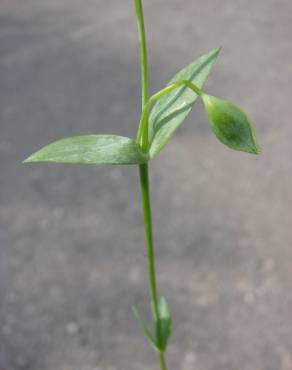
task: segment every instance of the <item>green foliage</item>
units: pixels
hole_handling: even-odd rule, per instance
[[[157,313],[158,317],[155,320],[155,336],[154,336],[142,317],[139,313],[135,307],[133,307],[133,311],[135,316],[141,327],[146,337],[150,343],[157,351],[161,352],[165,352],[171,333],[172,321],[170,311],[166,300],[163,296],[159,300],[157,307]]]
[[[170,338],[172,327],[172,321],[170,312],[166,299],[163,297],[161,297],[158,303],[158,316],[156,324],[156,335],[157,347],[158,347],[160,351],[164,352],[167,346],[169,338]]]
[[[91,135],[71,137],[59,140],[44,147],[30,156],[23,162],[43,162],[83,164],[140,165],[140,178],[146,240],[151,303],[153,311],[155,335],[149,328],[137,310],[133,308],[134,313],[151,345],[160,353],[160,362],[161,370],[167,370],[164,355],[172,331],[172,319],[166,300],[162,296],[158,302],[155,273],[155,256],[153,242],[148,169],[147,162],[156,157],[169,141],[172,136],[188,115],[198,97],[202,100],[214,133],[222,143],[233,149],[258,154],[260,149],[256,141],[254,129],[246,114],[230,102],[205,94],[201,89],[208,76],[221,49],[215,49],[203,55],[175,75],[166,87],[148,99],[148,71],[146,41],[144,26],[142,0],[135,0],[140,46],[142,100],[143,110],[141,116],[136,142],[130,138],[112,135]]]
[[[154,349],[159,350],[156,340],[151,332],[151,331],[138,311],[135,307],[132,307],[133,312],[144,333],[144,334]]]
[[[256,141],[256,139],[253,126],[246,114],[233,104],[227,101],[203,93],[201,96],[211,124],[214,133],[221,142],[227,146],[233,149],[259,155],[260,151],[260,148]]]
[[[24,161],[25,163],[32,162],[49,162],[60,163],[83,164],[115,164],[126,165],[141,164],[147,162],[148,158],[147,154],[143,153],[138,146],[132,139],[125,137],[110,135],[87,135],[85,136],[78,136],[65,138],[52,143],[44,147],[29,157]]]
[[[191,110],[198,96],[202,99],[214,133],[222,143],[233,149],[259,155],[260,149],[256,141],[254,129],[246,114],[230,102],[205,94],[201,89],[208,76],[220,50],[215,49],[203,55],[175,75],[166,87],[151,97],[145,106],[141,116],[141,121],[136,142],[129,138],[112,135],[93,135],[79,136],[62,139],[46,146],[29,157],[23,162],[43,162],[89,164],[111,164],[124,165],[143,164],[156,157],[169,141],[176,130],[180,126]],[[146,145],[142,145],[144,137]],[[151,108],[153,101],[155,105]]]
[[[170,139],[176,130],[183,122],[191,110],[198,96],[197,94],[186,86],[183,86],[178,89],[159,99],[153,108],[150,114],[149,119],[148,135],[151,146],[150,147],[150,157],[153,158],[160,152]],[[179,72],[170,80],[169,85],[182,80],[186,80],[191,82],[201,88],[206,80],[219,53],[220,49],[217,48],[201,56],[188,66],[183,69]]]

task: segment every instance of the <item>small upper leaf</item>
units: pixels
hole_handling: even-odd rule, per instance
[[[170,139],[175,131],[182,123],[189,113],[198,96],[194,91],[187,87],[183,86],[163,97],[158,100],[151,112],[149,118],[149,140],[151,144],[150,147],[150,157],[153,158],[160,152]],[[188,66],[176,74],[171,80],[169,84],[182,80],[188,80],[201,88],[206,80],[216,59],[220,49],[215,49],[210,52],[201,56]]]
[[[84,164],[117,164],[124,165],[141,164],[148,161],[148,155],[143,153],[138,145],[130,138],[112,135],[85,135],[65,138],[52,143],[44,147],[27,158],[24,162],[48,162],[61,163]]]
[[[213,131],[220,141],[227,146],[233,149],[259,155],[261,149],[257,143],[253,126],[246,114],[233,104],[231,102],[214,97],[203,93],[201,97],[202,99]]]

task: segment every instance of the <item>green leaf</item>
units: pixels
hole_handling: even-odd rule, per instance
[[[158,349],[157,344],[150,330],[144,320],[135,307],[132,307],[132,308],[134,315],[142,328],[145,335],[149,341],[152,346],[157,350]]]
[[[52,143],[44,147],[27,158],[23,163],[34,162],[46,162],[61,163],[84,164],[117,164],[124,165],[141,164],[148,161],[148,155],[143,153],[135,142],[130,138],[112,135],[88,135],[84,136],[78,136],[65,138]]]
[[[160,152],[170,139],[178,127],[180,126],[191,110],[198,96],[194,91],[187,87],[183,86],[163,97],[158,100],[151,112],[149,118],[149,140],[151,144],[150,149],[150,157],[153,158]],[[210,52],[200,57],[188,66],[176,74],[171,80],[169,84],[182,80],[186,80],[190,81],[201,88],[206,80],[217,57],[220,49],[215,49]]]
[[[156,324],[156,331],[157,345],[160,351],[164,352],[167,346],[171,333],[172,321],[170,312],[166,299],[163,297],[161,297],[158,304],[158,318]]]
[[[230,102],[225,100],[219,99],[213,96],[205,94],[202,94],[201,98],[202,98],[213,132],[222,143],[233,149],[259,155],[261,149],[257,143],[254,129],[252,123],[244,112],[239,108]]]

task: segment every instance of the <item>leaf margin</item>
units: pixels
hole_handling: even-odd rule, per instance
[[[43,147],[26,158],[22,163],[57,163],[72,164],[95,165],[129,165],[142,164],[149,161],[149,155],[143,152],[137,143],[132,139],[127,137],[115,135],[94,135],[82,135],[67,137],[57,140]],[[99,155],[99,159],[94,157]],[[108,147],[112,146],[111,151]]]

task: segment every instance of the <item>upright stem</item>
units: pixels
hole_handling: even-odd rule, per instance
[[[160,355],[160,366],[161,370],[167,370],[167,366],[165,360],[164,353],[161,352]]]
[[[157,292],[156,281],[155,264],[154,247],[153,243],[152,222],[151,210],[150,197],[150,190],[149,181],[148,166],[147,164],[143,164],[139,166],[140,174],[140,179],[142,202],[143,206],[144,220],[145,236],[147,248],[147,258],[149,278],[149,285],[150,289],[151,303],[153,315],[155,320],[158,318],[158,305]]]
[[[149,89],[148,74],[147,52],[147,48],[145,32],[144,19],[143,11],[142,0],[135,0],[136,17],[137,21],[139,38],[140,54],[141,77],[142,102],[142,111],[148,100]]]
[[[147,163],[139,165],[139,168],[141,191],[144,219],[145,236],[147,251],[147,259],[149,279],[149,285],[152,309],[154,320],[157,321],[158,317],[158,303],[156,282],[155,263],[155,258],[153,241],[152,222],[150,196],[150,191],[148,167]],[[141,77],[142,103],[142,112],[148,102],[149,90],[148,73],[147,50],[143,11],[142,0],[135,0],[135,5],[138,28],[139,37],[140,55]],[[163,351],[159,353],[160,359],[160,370],[167,370]],[[147,145],[148,138],[146,134],[145,142],[141,141],[142,148]]]

